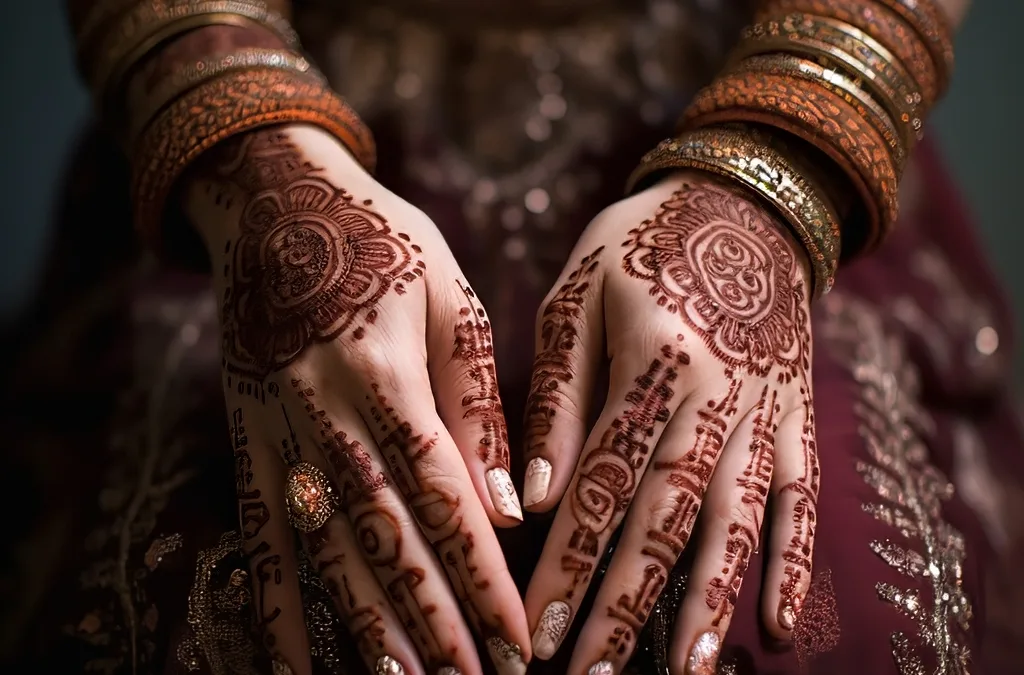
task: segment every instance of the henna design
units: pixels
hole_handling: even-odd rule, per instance
[[[572,512],[577,525],[570,537],[568,547],[572,552],[562,556],[562,570],[572,572],[572,581],[566,591],[566,598],[571,600],[577,588],[588,582],[601,547],[601,540],[610,537],[632,499],[645,466],[653,449],[650,443],[657,425],[666,423],[669,418],[668,404],[675,393],[671,387],[677,377],[679,367],[689,364],[688,355],[667,345],[662,348],[661,358],[654,359],[645,373],[637,378],[624,399],[630,406],[611,423],[602,438],[600,445],[586,453],[582,460],[578,479],[570,495]]]
[[[725,617],[730,616],[735,605],[745,572],[752,554],[757,547],[764,509],[771,480],[774,456],[774,435],[778,427],[777,416],[782,408],[777,401],[777,392],[765,386],[762,391],[753,423],[754,427],[750,447],[751,457],[741,477],[737,479],[737,485],[743,489],[738,519],[729,525],[724,563],[706,591],[705,605],[714,612],[711,624],[717,628]]]
[[[226,245],[225,288],[222,315],[225,364],[227,370],[261,380],[295,359],[310,343],[331,341],[349,329],[356,340],[365,333],[365,325],[375,322],[379,301],[392,289],[398,294],[405,293],[405,285],[422,275],[423,264],[412,262],[415,251],[408,236],[394,232],[369,201],[357,202],[351,194],[325,180],[281,131],[262,131],[249,134],[222,152],[219,174],[245,191],[247,198],[240,217],[238,238]]]
[[[344,565],[345,554],[343,553],[318,562],[317,571],[342,614],[349,630],[359,649],[365,654],[379,654],[384,646],[384,638],[386,631],[383,617],[376,607],[360,605],[351,589],[348,577],[342,573],[335,575],[330,573],[331,567]]]
[[[248,449],[248,440],[244,424],[243,409],[237,408],[232,413],[231,434],[236,466],[236,492],[239,505],[239,517],[244,547],[251,561],[255,562],[253,573],[253,606],[255,610],[255,622],[267,649],[273,653],[275,639],[268,626],[282,613],[280,607],[267,605],[267,584],[280,585],[283,580],[280,568],[281,558],[279,554],[274,554],[266,541],[258,538],[263,528],[269,522],[270,512],[259,489],[253,487],[252,459]]]
[[[571,382],[574,370],[569,362],[577,342],[582,322],[581,312],[585,294],[590,286],[591,278],[597,270],[602,246],[583,258],[577,269],[570,274],[565,284],[561,286],[543,312],[541,330],[541,347],[533,364],[531,388],[526,408],[526,430],[528,441],[528,454],[534,456],[544,448],[546,435],[551,431],[552,421],[562,404],[560,387]]]
[[[463,363],[474,389],[462,398],[463,419],[478,418],[483,430],[477,449],[478,456],[488,466],[508,469],[509,465],[509,455],[508,438],[503,409],[500,399],[494,360],[494,350],[490,322],[474,291],[468,285],[458,284],[466,299],[466,305],[460,309],[460,322],[455,328],[455,340],[452,358]]]

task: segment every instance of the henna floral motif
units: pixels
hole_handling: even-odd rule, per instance
[[[571,383],[573,375],[570,359],[577,343],[582,321],[581,313],[584,297],[590,286],[593,275],[597,272],[602,246],[582,259],[577,269],[572,272],[545,308],[542,315],[541,344],[533,365],[531,387],[526,409],[526,429],[529,447],[528,454],[534,455],[543,448],[547,434],[551,431],[553,420],[560,406],[561,386]]]
[[[403,282],[412,282],[423,272],[412,262],[415,249],[404,235],[394,232],[369,201],[359,203],[351,195],[322,178],[282,133],[260,131],[239,144],[236,156],[223,163],[225,176],[243,188],[248,195],[240,220],[240,233],[236,241],[229,242],[225,250],[231,261],[225,271],[226,288],[223,305],[223,339],[227,369],[260,379],[294,360],[309,344],[331,340],[350,329],[357,340],[376,319],[378,302],[388,291],[404,292]]]
[[[494,360],[494,350],[490,323],[472,288],[460,283],[460,288],[466,299],[466,305],[460,309],[460,322],[456,325],[453,358],[463,363],[473,386],[472,390],[462,398],[463,418],[475,418],[480,421],[483,431],[477,450],[479,458],[489,467],[509,468],[508,436],[499,392]]]

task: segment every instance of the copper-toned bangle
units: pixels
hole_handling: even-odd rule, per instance
[[[763,22],[781,18],[790,13],[804,13],[836,19],[856,27],[879,42],[903,64],[921,92],[925,109],[934,105],[940,94],[937,68],[922,36],[897,15],[876,0],[872,2],[851,3],[846,0],[770,0],[762,6],[755,18],[755,22]]]
[[[787,75],[750,72],[738,72],[725,74],[700,92],[684,114],[681,123],[684,129],[731,122],[742,122],[762,124],[788,132],[817,147],[836,162],[856,188],[865,206],[864,212],[869,219],[869,223],[850,223],[851,227],[867,227],[866,246],[870,249],[896,221],[898,180],[892,159],[881,136],[841,96],[810,81]]]
[[[195,87],[166,108],[143,133],[133,158],[132,192],[134,220],[143,236],[153,242],[159,237],[161,214],[174,184],[191,163],[216,144],[240,133],[274,124],[305,123],[321,127],[338,138],[368,171],[373,171],[376,157],[372,135],[353,110],[317,77],[276,69],[259,68],[233,71]]]
[[[735,180],[752,189],[781,214],[808,255],[812,270],[812,294],[816,297],[828,292],[833,283],[840,256],[840,231],[834,210],[817,187],[801,175],[788,158],[762,136],[740,128],[709,128],[688,132],[678,139],[665,140],[645,156],[629,181],[629,190],[651,173],[668,169],[691,168],[712,172]]]
[[[81,43],[80,59],[92,91],[101,100],[105,100],[120,87],[121,81],[133,66],[160,43],[193,29],[213,25],[262,26],[274,32],[288,45],[297,49],[299,45],[297,34],[283,18],[267,9],[262,0],[175,0],[169,3],[158,0],[150,0],[131,9],[129,13],[119,19],[113,28],[95,36],[95,40]]]
[[[247,48],[214,58],[193,62],[160,83],[149,94],[130,88],[126,95],[126,106],[128,124],[127,145],[133,148],[144,129],[163,108],[196,86],[231,71],[258,67],[275,68],[298,73],[308,73],[312,77],[323,78],[317,71],[312,70],[309,61],[296,53],[286,50],[258,48]]]
[[[907,72],[881,44],[852,25],[840,21],[804,14],[794,13],[781,20],[757,24],[746,29],[733,57],[734,60],[764,53],[785,52],[798,53],[816,58],[823,58],[850,72],[885,106],[901,129],[901,134],[906,140],[908,151],[920,139],[923,123],[919,109],[922,102],[921,95]]]
[[[951,28],[944,12],[934,0],[876,0],[898,14],[924,38],[938,70],[940,93],[944,92],[950,80],[955,63]]]
[[[732,72],[756,72],[787,75],[814,82],[818,85],[840,96],[857,111],[861,118],[868,122],[882,138],[890,152],[897,174],[901,176],[907,157],[906,149],[897,129],[890,116],[871,95],[843,72],[797,56],[779,53],[756,56],[745,59],[732,68]]]

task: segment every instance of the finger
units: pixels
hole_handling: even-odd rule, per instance
[[[303,536],[306,548],[356,646],[371,672],[377,672],[379,668],[393,662],[400,664],[405,675],[424,675],[416,649],[390,604],[372,569],[362,556],[351,525],[345,516],[335,513],[322,528]]]
[[[686,355],[667,344],[646,367],[637,367],[636,362],[624,357],[611,363],[612,394],[589,440],[569,489],[569,498],[560,506],[526,595],[526,606],[534,631],[532,638],[534,652],[539,659],[550,659],[557,650],[588,587],[594,568],[628,507],[665,425],[685,395],[677,381],[681,367],[687,362]]]
[[[467,469],[453,441],[433,409],[416,403],[430,400],[425,374],[420,385],[411,377],[401,392],[372,384],[364,407],[366,418],[397,487],[409,505],[423,534],[432,545],[448,577],[450,585],[470,622],[489,644],[491,654],[502,673],[523,673],[530,657],[527,624],[518,591],[510,575],[501,549],[483,506],[473,490]]]
[[[811,581],[813,544],[816,524],[816,503],[819,485],[819,473],[813,416],[810,400],[808,396],[801,409],[787,415],[780,428],[777,440],[779,462],[776,466],[772,483],[773,521],[762,608],[763,622],[770,633],[781,639],[789,639]]]
[[[711,396],[698,392],[689,397],[672,418],[656,448],[653,463],[647,472],[628,515],[613,558],[603,579],[591,612],[577,642],[569,672],[622,673],[636,646],[638,637],[688,542],[709,482],[716,469],[726,439],[730,437],[737,422],[736,410],[743,382],[734,378],[725,393]]]
[[[536,352],[526,413],[526,454],[527,464],[523,495],[527,510],[542,512],[550,510],[559,502],[571,479],[586,437],[592,394],[603,350],[603,307],[601,302],[599,260],[603,246],[582,258],[543,306],[537,320]]]
[[[522,521],[522,510],[509,471],[509,451],[506,424],[498,388],[491,327],[485,311],[472,289],[462,282],[457,282],[454,295],[450,292],[438,298],[428,317],[428,365],[440,416],[460,451],[472,481],[488,516],[493,524],[505,527],[512,526]]]
[[[736,432],[728,439],[713,480],[708,487],[701,516],[702,534],[690,579],[690,591],[684,600],[676,623],[670,661],[674,675],[710,675],[714,673],[721,645],[732,617],[733,611],[751,555],[758,547],[766,500],[772,477],[775,441],[781,409],[776,392],[765,386],[760,393],[758,404],[737,426]]]
[[[360,552],[388,597],[399,622],[406,630],[428,671],[433,673],[445,668],[454,668],[465,675],[478,674],[481,670],[470,632],[461,616],[459,606],[430,547],[421,534],[409,508],[398,488],[402,479],[388,467],[371,434],[356,412],[346,403],[326,404],[322,409],[314,388],[301,381],[294,381],[293,386],[303,407],[303,414],[318,427],[318,442],[329,473],[335,474],[341,506],[350,523]],[[387,654],[402,667],[412,668],[395,654]],[[326,408],[339,412],[330,415]]]
[[[248,418],[241,407],[236,407],[231,414],[230,422],[236,468],[236,484],[243,549],[250,562],[254,619],[265,648],[275,660],[287,665],[295,675],[309,675],[312,671],[300,589],[298,583],[298,568],[294,536],[285,509],[285,470],[274,447],[269,443],[262,445],[257,443],[257,429],[247,430]]]

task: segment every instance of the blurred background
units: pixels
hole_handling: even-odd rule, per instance
[[[3,221],[6,245],[0,251],[0,317],[6,320],[21,307],[32,290],[47,241],[57,178],[70,142],[88,114],[88,100],[73,71],[61,0],[5,2],[4,38],[0,44],[6,102],[0,109],[3,160],[0,198],[6,206]],[[1018,309],[1018,333],[1024,326],[1024,228],[1021,222],[1021,169],[1018,161],[1024,154],[1024,135],[1019,131],[1020,95],[1024,79],[1020,49],[1024,39],[1019,28],[1024,25],[1024,3],[1017,0],[977,0],[957,41],[958,67],[952,90],[933,118],[931,132],[936,134],[979,222],[982,235]],[[1018,357],[1016,367],[1019,382],[1024,381],[1024,365]]]

